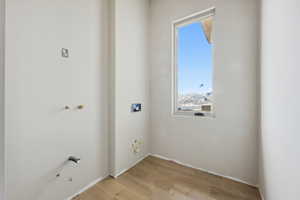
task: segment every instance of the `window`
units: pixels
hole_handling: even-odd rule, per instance
[[[213,42],[212,37],[213,21],[215,9],[210,9],[189,17],[177,21],[173,23],[173,100],[173,114],[186,114],[200,116],[212,115],[213,109]]]

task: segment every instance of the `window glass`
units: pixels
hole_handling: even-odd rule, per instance
[[[175,27],[175,63],[175,94],[175,112],[212,112],[213,106],[213,44],[212,37],[213,17],[211,14],[208,16],[194,19],[194,17],[190,20],[186,20],[182,23],[178,23]]]

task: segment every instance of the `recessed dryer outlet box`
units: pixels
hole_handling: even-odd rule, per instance
[[[62,57],[67,58],[69,57],[69,49],[63,48],[62,47],[61,53]]]

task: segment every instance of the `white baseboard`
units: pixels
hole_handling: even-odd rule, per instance
[[[121,172],[114,174],[110,174],[110,176],[114,177],[112,178],[117,178],[118,177],[133,167],[146,158],[151,154],[147,154],[135,162],[129,167],[125,169],[124,168]]]
[[[189,164],[183,163],[177,160],[168,158],[157,154],[149,154],[152,156],[165,160],[171,161],[187,167],[199,170],[210,174],[218,176],[232,180],[238,182],[254,187],[258,188],[258,186],[236,178],[224,175],[218,173],[205,169],[193,166]]]
[[[71,200],[75,197],[86,191],[95,185],[99,182],[103,180],[109,176],[108,174],[107,176],[98,178],[97,179],[93,181],[89,184],[83,188],[73,195],[65,199],[66,200]]]

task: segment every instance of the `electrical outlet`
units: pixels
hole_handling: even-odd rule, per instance
[[[138,154],[140,152],[142,144],[143,144],[143,142],[139,140],[135,139],[133,143],[132,144],[132,149],[134,154]]]
[[[139,103],[135,104],[132,104],[131,107],[131,112],[141,112],[142,110],[142,105]]]

